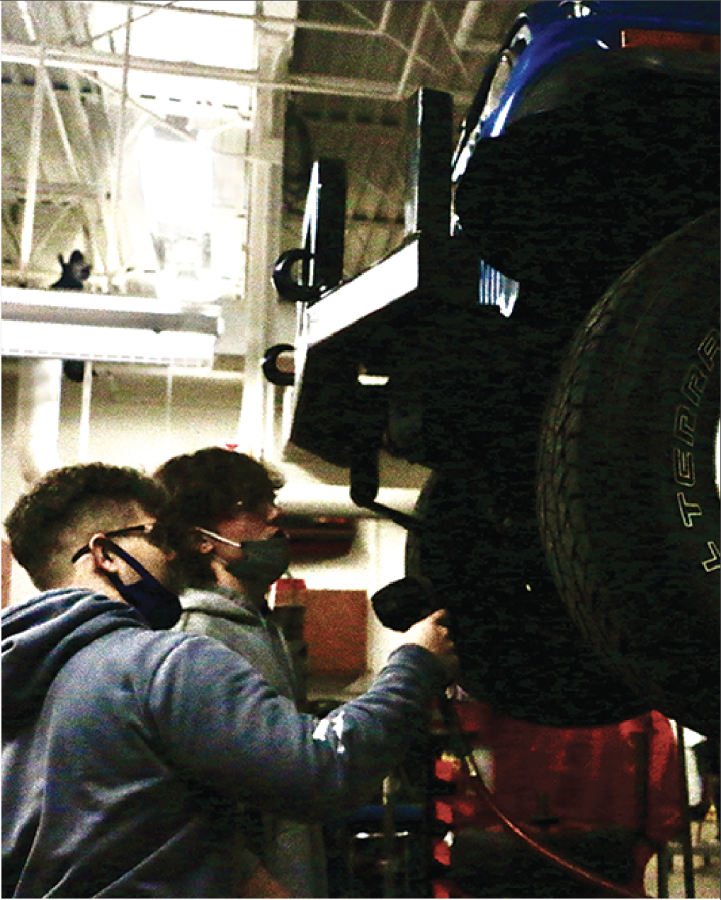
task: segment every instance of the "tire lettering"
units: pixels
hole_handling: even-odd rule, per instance
[[[682,441],[690,447],[694,447],[694,436],[696,421],[696,414],[692,413],[688,407],[680,405],[676,411],[674,429],[674,436],[678,439]]]
[[[677,484],[686,487],[693,487],[695,484],[695,476],[693,454],[689,451],[682,450],[678,448],[674,448],[674,478]]]
[[[710,558],[702,563],[703,567],[706,572],[710,572],[721,569],[721,554],[718,545],[712,541],[708,541],[707,545],[711,554]]]
[[[683,492],[677,492],[677,500],[679,509],[684,526],[689,528],[694,526],[693,517],[700,516],[703,514],[702,508],[699,504],[690,502],[687,500]]]
[[[687,375],[682,388],[683,395],[695,406],[699,406],[703,394],[708,380],[708,375],[696,366],[692,366]]]
[[[691,365],[681,385],[680,392],[694,407],[699,407],[721,345],[721,337],[718,329],[714,328],[709,331],[697,346],[696,354],[701,365]],[[692,488],[696,485],[694,456],[690,450],[673,447],[673,475],[675,483],[684,488]],[[689,447],[694,448],[697,414],[683,403],[676,407],[673,434],[674,438]],[[682,490],[676,493],[679,512],[685,528],[694,528],[694,518],[704,515],[701,505],[688,499]],[[721,568],[718,545],[709,541],[707,545],[711,556],[702,562],[704,569],[708,572]]]
[[[720,338],[718,329],[712,329],[706,336],[698,347],[698,356],[709,372],[713,370],[715,357],[719,350]]]

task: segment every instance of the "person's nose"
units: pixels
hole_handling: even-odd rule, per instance
[[[274,503],[269,505],[266,521],[270,523],[274,521],[280,517],[282,513],[282,509]]]

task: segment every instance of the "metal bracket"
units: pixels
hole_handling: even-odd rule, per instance
[[[302,233],[303,247],[283,252],[276,263],[273,272],[273,281],[281,300],[311,304],[317,301],[321,292],[339,284],[343,276],[344,253],[345,215],[347,184],[345,165],[341,160],[322,158],[313,163],[305,209]],[[300,281],[292,277],[292,266],[299,261],[301,265]]]
[[[378,448],[370,441],[362,444],[357,438],[354,445],[350,469],[350,496],[353,503],[359,507],[368,509],[394,522],[409,531],[420,531],[424,526],[423,521],[418,517],[404,513],[375,501],[379,488]]]

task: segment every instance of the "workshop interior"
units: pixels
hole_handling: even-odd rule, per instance
[[[2,0],[2,518],[41,474],[62,465],[98,461],[154,472],[169,457],[215,445],[250,455],[283,474],[279,523],[290,539],[291,565],[270,592],[273,611],[298,659],[308,712],[321,715],[364,691],[403,631],[435,609],[445,608],[459,659],[458,680],[429,708],[427,737],[381,782],[372,804],[324,827],[330,897],[718,897],[719,583],[719,3],[713,2],[450,0],[112,0]],[[3,540],[2,606],[32,597],[32,585]]]

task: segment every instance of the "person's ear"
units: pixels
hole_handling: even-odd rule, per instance
[[[92,536],[88,544],[96,568],[105,571],[117,572],[119,567],[119,559],[109,552],[108,540],[101,532]]]
[[[207,536],[196,530],[193,545],[193,549],[194,549],[202,554],[209,554],[214,552],[215,548],[215,544]]]

